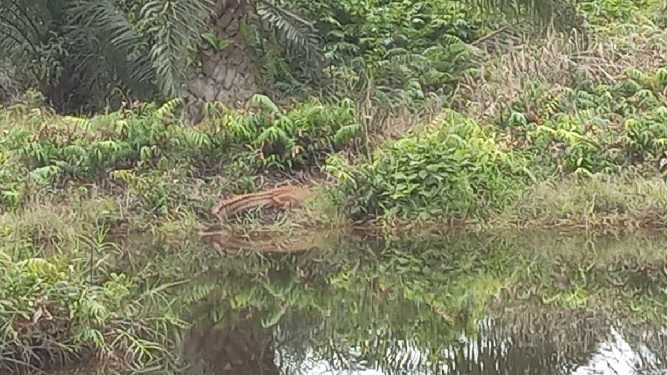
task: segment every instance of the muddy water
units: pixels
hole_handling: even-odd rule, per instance
[[[608,374],[667,374],[667,330],[662,326],[667,310],[667,243],[660,238],[638,237],[596,239],[544,235],[527,237],[507,238],[478,236],[413,239],[348,238],[327,248],[300,254],[263,255],[227,254],[208,258],[206,271],[191,269],[192,283],[181,292],[188,295],[191,329],[183,335],[180,356],[188,374]],[[197,298],[187,294],[194,290],[203,290]]]

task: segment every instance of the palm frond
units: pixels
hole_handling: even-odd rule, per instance
[[[72,61],[75,65],[74,71],[78,82],[78,90],[91,96],[89,105],[100,104],[109,100],[109,94],[116,89],[126,90],[134,97],[147,98],[156,97],[157,89],[154,84],[155,74],[146,47],[139,53],[131,54],[109,42],[110,39],[82,27],[71,33],[70,37],[72,48]]]
[[[180,85],[184,82],[187,72],[187,67],[191,61],[190,50],[201,38],[200,34],[206,24],[208,14],[214,4],[209,0],[153,0],[146,3],[141,10],[141,17],[148,26],[146,31],[153,41],[151,56],[163,92],[168,96],[176,96],[180,91]]]
[[[316,30],[312,23],[302,18],[293,12],[284,7],[278,5],[272,0],[260,0],[257,4],[257,13],[261,21],[266,24],[267,29],[272,30],[275,34],[280,42],[284,43],[288,50],[292,50],[299,49],[304,52],[307,60],[312,61],[320,57],[320,41]]]
[[[186,77],[189,51],[200,38],[200,32],[203,28],[212,5],[211,0],[152,0],[144,3],[140,10],[142,29],[137,32],[136,25],[131,24],[124,13],[119,11],[111,0],[76,0],[70,9],[79,34],[93,32],[101,42],[108,42],[112,53],[104,55],[111,60],[113,55],[125,57],[125,61],[118,61],[118,65],[114,64],[119,70],[129,73],[134,80],[145,83],[155,78],[164,96],[176,96]],[[93,53],[87,56],[88,63],[97,58]]]
[[[108,68],[118,73],[120,79],[129,83],[145,84],[152,81],[156,77],[147,50],[145,37],[135,30],[132,25],[122,13],[118,12],[113,3],[103,0],[75,0],[68,9],[71,18],[68,33],[72,40],[79,48],[76,49],[78,65],[76,71],[89,70],[91,75],[86,83],[94,86],[98,80],[94,79]],[[99,71],[95,74],[93,70]]]
[[[40,45],[42,37],[46,34],[47,26],[51,21],[47,10],[43,1],[0,0],[0,54],[10,57],[20,65],[28,62],[38,56],[38,49]]]

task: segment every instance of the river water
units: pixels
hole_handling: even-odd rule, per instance
[[[661,236],[583,237],[554,234],[424,236],[417,238],[382,238],[360,235],[326,235],[302,233],[289,235],[300,245],[311,244],[317,248],[301,253],[273,253],[242,251],[219,251],[194,240],[175,251],[165,246],[160,254],[136,253],[135,266],[147,272],[146,285],[166,285],[178,280],[169,290],[171,308],[190,325],[173,333],[172,353],[150,371],[141,373],[160,375],[320,375],[467,374],[606,375],[667,374],[667,330],[663,324],[667,315],[667,240]],[[58,374],[93,373],[108,375],[118,372],[95,366],[76,372],[69,370]],[[164,309],[167,299],[157,299],[155,308]],[[271,246],[265,241],[259,247],[266,251]]]
[[[190,330],[182,336],[179,355],[188,367],[183,374],[364,374],[667,374],[667,330],[661,325],[667,313],[667,243],[659,237],[587,238],[544,234],[518,237],[476,236],[425,237],[418,239],[381,239],[361,236],[338,239],[334,244],[300,254],[269,255],[209,252],[198,255],[207,260],[188,271],[193,279],[181,292],[188,294]]]

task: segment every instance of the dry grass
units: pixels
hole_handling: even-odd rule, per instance
[[[546,37],[537,39],[526,34],[516,38],[514,43],[507,43],[507,39],[512,37],[501,33],[486,40],[477,47],[499,51],[499,55],[486,62],[478,73],[465,79],[456,95],[456,102],[461,105],[466,113],[479,120],[493,118],[505,104],[524,96],[539,87],[549,90],[557,90],[564,86],[572,87],[584,81],[599,83],[613,82],[628,68],[650,71],[667,65],[667,31],[656,26],[643,16],[637,15],[632,24],[621,24],[603,28],[597,28],[584,43],[580,34],[567,38],[550,31]]]
[[[583,230],[589,232],[617,232],[629,229],[634,230],[664,228],[667,215],[667,183],[661,178],[648,179],[637,176],[627,176],[627,180],[615,176],[594,175],[591,179],[584,181],[573,179],[555,182],[541,182],[530,188],[520,201],[489,221],[488,225],[495,228],[514,228],[522,226],[536,228],[566,228]]]
[[[43,256],[51,255],[53,251],[66,253],[75,252],[84,244],[122,241],[130,236],[145,234],[152,236],[153,241],[175,245],[181,243],[184,238],[193,238],[197,222],[191,215],[181,215],[171,220],[152,220],[134,212],[122,196],[107,196],[103,194],[78,195],[76,191],[69,190],[56,195],[50,196],[43,192],[37,193],[19,210],[0,213],[0,224],[2,240],[13,245],[16,249],[29,248]]]
[[[4,243],[11,243],[20,248],[28,242],[33,244],[35,249],[44,249],[55,246],[66,251],[72,250],[81,243],[82,238],[96,239],[99,225],[109,218],[117,217],[116,206],[112,200],[106,199],[97,199],[85,200],[74,198],[71,202],[63,203],[52,202],[48,204],[43,198],[38,202],[32,202],[19,212],[6,212],[0,215],[0,228],[4,228],[2,235]]]

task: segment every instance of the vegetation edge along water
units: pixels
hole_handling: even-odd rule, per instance
[[[664,159],[663,106],[656,98],[655,107],[638,116],[636,108],[628,109],[627,119],[615,129],[598,129],[585,117],[573,123],[569,115],[561,114],[543,125],[522,120],[505,131],[483,125],[455,111],[446,109],[429,123],[413,129],[410,135],[382,142],[368,159],[349,163],[344,156],[367,145],[352,103],[323,104],[315,100],[281,112],[260,107],[252,116],[230,110],[195,127],[179,127],[165,121],[177,99],[162,106],[143,104],[135,111],[115,112],[90,118],[49,116],[21,105],[4,109],[5,132],[2,201],[7,222],[20,222],[27,209],[41,215],[77,210],[76,205],[98,205],[110,221],[139,231],[177,221],[184,232],[191,232],[198,222],[212,219],[208,212],[220,198],[282,184],[307,185],[318,192],[317,204],[295,220],[305,227],[358,225],[362,222],[385,230],[448,226],[503,230],[557,227],[589,232],[631,229],[662,229],[666,222],[665,182],[659,166]],[[667,84],[667,68],[639,77],[664,90]],[[621,90],[633,80],[629,78],[611,87],[597,87],[593,90]],[[318,158],[326,164],[320,170],[310,167]],[[266,97],[256,96],[255,101],[272,104]],[[300,170],[300,182],[288,170]]]

